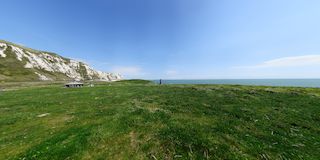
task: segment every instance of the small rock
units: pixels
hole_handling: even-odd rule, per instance
[[[49,115],[51,113],[43,113],[45,114],[41,114],[36,117],[41,118]]]

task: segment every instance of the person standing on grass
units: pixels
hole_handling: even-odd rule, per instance
[[[161,86],[162,82],[162,79],[160,79],[159,83]]]

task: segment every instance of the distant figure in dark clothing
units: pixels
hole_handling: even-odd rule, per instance
[[[161,86],[162,82],[162,79],[160,79],[159,83]]]

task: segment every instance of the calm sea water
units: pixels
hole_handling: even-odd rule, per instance
[[[282,86],[303,87],[313,87],[320,88],[320,79],[202,79],[200,80],[162,80],[162,83],[167,84],[221,84],[242,85],[249,85],[268,86]],[[155,83],[159,83],[159,80],[154,80]]]

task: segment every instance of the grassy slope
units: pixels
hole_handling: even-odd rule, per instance
[[[7,56],[6,58],[0,58],[0,82],[18,82],[31,81],[29,82],[39,81],[39,77],[33,72],[37,72],[52,78],[52,79],[57,80],[59,80],[70,79],[66,77],[66,75],[59,73],[48,72],[43,70],[37,69],[27,69],[23,67],[26,63],[26,59],[24,58],[22,62],[18,61],[16,57],[15,53],[12,52],[12,48],[9,46],[5,52]],[[29,48],[25,47],[9,42],[1,40],[0,41],[2,43],[6,43],[7,45],[11,45],[21,48],[25,51],[28,51],[33,53],[38,54],[41,52],[47,53],[52,55],[62,57],[54,53],[52,53],[41,51],[34,50]]]
[[[42,88],[33,88],[10,91],[0,93],[0,159],[16,159],[26,157],[30,159],[100,159],[225,159],[260,159],[293,158],[316,159],[320,157],[320,89],[276,88],[212,85],[165,85],[161,86],[135,81],[127,81],[94,86],[93,88],[67,89],[55,85]],[[36,116],[46,113],[50,115],[40,118]]]
[[[22,62],[18,61],[14,52],[12,52],[12,48],[9,46],[5,52],[5,54],[8,56],[5,58],[0,57],[0,83],[3,82],[29,82],[40,81],[39,78],[34,72],[37,72],[50,78],[56,81],[67,80],[71,80],[65,74],[61,73],[54,72],[50,72],[40,69],[27,69],[23,67],[26,63],[26,59],[24,58]],[[55,53],[43,51],[36,50],[6,41],[0,39],[0,43],[6,43],[7,45],[11,45],[18,47],[24,50],[24,51],[28,51],[33,53],[35,54],[46,53],[54,56],[59,57],[67,61],[68,62],[70,62],[70,59],[61,56]],[[83,77],[87,78],[87,73],[82,64],[80,67],[82,68],[79,71],[82,76],[83,74]]]
[[[9,48],[5,51],[5,54],[8,56],[5,58],[0,57],[0,81],[21,81],[32,80],[34,81],[38,79],[37,75],[34,74],[34,71],[27,69],[24,68],[25,62],[21,62],[17,60],[15,54],[12,53],[11,47],[7,47]]]
[[[45,51],[37,50],[30,48],[17,44],[7,41],[3,40],[0,39],[0,43],[6,43],[8,45],[12,45],[20,48],[24,50],[24,51],[28,51],[36,54],[40,54],[41,52],[53,55],[54,56],[60,57],[66,60],[70,60],[68,59],[63,57],[55,53]]]

